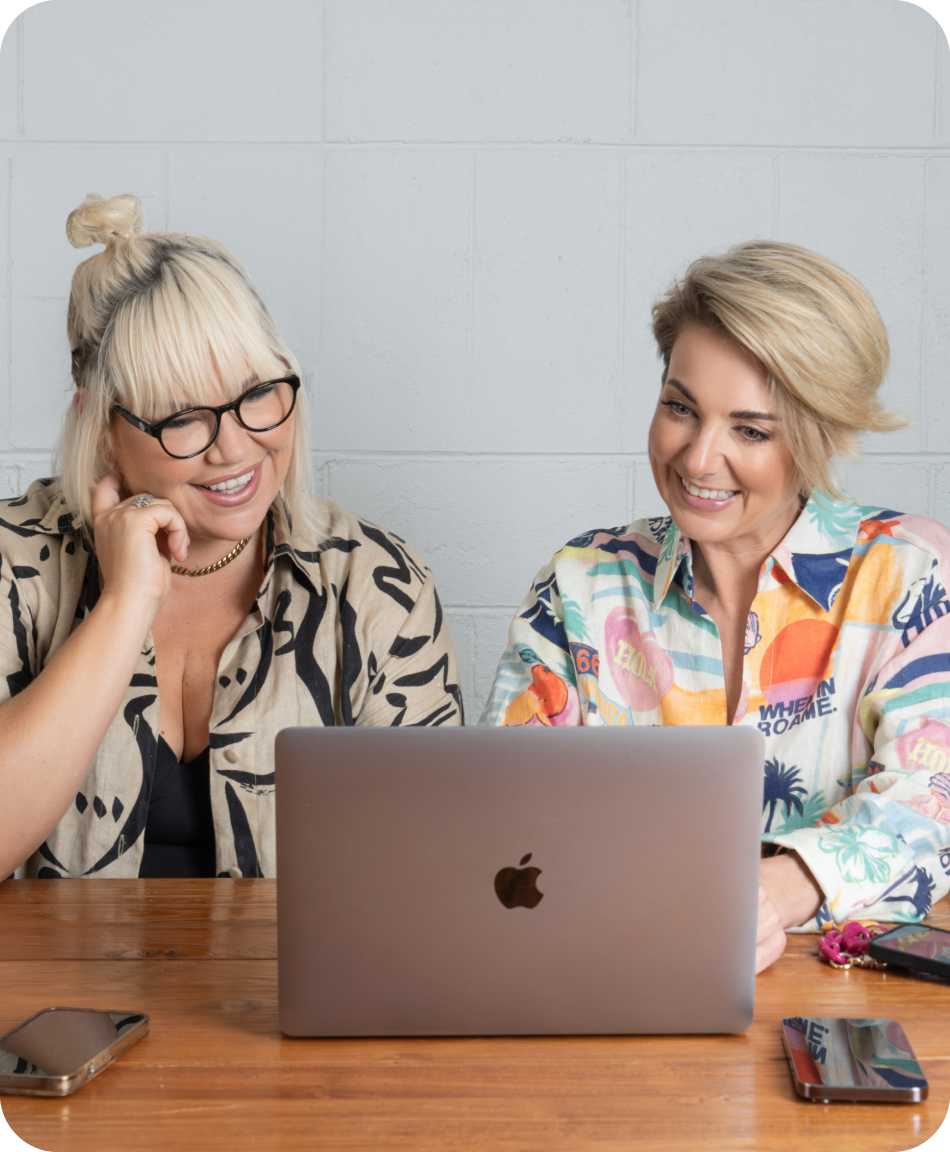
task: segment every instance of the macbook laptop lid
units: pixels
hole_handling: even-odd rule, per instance
[[[752,1020],[764,748],[762,733],[747,727],[555,728],[397,729],[305,728],[283,730],[276,740],[276,805],[280,1029],[293,1036],[365,1036],[736,1032]]]

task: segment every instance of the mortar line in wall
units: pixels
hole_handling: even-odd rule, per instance
[[[162,165],[164,208],[164,216],[163,227],[167,231],[169,227],[169,223],[171,216],[171,150],[166,147],[163,152],[163,165]]]
[[[328,464],[345,462],[364,463],[412,463],[416,462],[447,463],[455,462],[514,463],[530,459],[536,462],[560,463],[596,460],[611,463],[645,463],[650,461],[647,451],[627,452],[615,452],[566,450],[562,452],[520,450],[505,451],[491,450],[439,451],[382,449],[378,450],[362,449],[331,451],[313,449],[312,457]],[[906,451],[866,452],[857,463],[901,463],[911,460],[924,464],[950,462],[950,452],[910,450]]]
[[[929,517],[934,518],[935,514],[936,480],[936,471],[937,465],[931,463],[928,469],[927,514]]]
[[[13,260],[8,258],[5,272],[6,298],[4,312],[4,354],[7,370],[7,379],[12,382],[13,378],[12,353],[12,336],[13,280],[12,274]],[[4,224],[7,235],[7,253],[11,253],[12,241],[13,161],[12,155],[7,162],[5,176],[7,183],[7,200]],[[13,390],[11,386],[5,399],[6,427],[8,431],[12,427],[12,400]]]
[[[25,135],[25,102],[24,95],[25,89],[24,72],[25,58],[24,35],[24,24],[23,13],[17,18],[16,39],[17,81],[17,137],[22,140]]]
[[[13,278],[12,273],[13,263],[11,250],[13,237],[12,218],[13,178],[13,158],[11,154],[5,166],[4,178],[7,184],[7,197],[5,218],[3,222],[3,226],[6,232],[6,241],[8,258],[4,276],[6,293],[8,301],[12,300],[13,294]],[[8,351],[10,342],[8,338],[6,345]]]
[[[772,192],[773,196],[772,217],[772,239],[777,241],[780,213],[780,169],[781,153],[777,152],[773,154],[772,166],[773,168],[773,187]]]
[[[321,76],[321,130],[322,142],[326,143],[327,133],[327,7],[328,0],[323,0],[322,15]]]
[[[496,612],[503,612],[510,616],[517,610],[517,604],[511,606],[505,605],[485,605],[457,604],[443,603],[442,606],[444,611],[454,611],[478,614],[486,614]]]
[[[409,150],[509,151],[622,150],[640,152],[777,153],[827,155],[916,158],[933,157],[950,157],[950,143],[907,145],[849,145],[708,143],[687,141],[675,143],[581,140],[437,140],[321,141],[316,139],[274,140],[175,140],[46,138],[41,140],[24,141],[27,147],[36,149],[63,148],[110,150],[129,148],[156,149],[166,147],[207,151],[216,148],[234,150],[285,149],[294,148],[336,151]]]
[[[618,376],[615,386],[615,404],[619,434],[619,444],[622,449],[624,440],[625,388],[626,298],[627,244],[627,168],[625,157],[620,156],[620,249],[618,265],[619,285],[618,364]]]
[[[935,19],[934,24],[934,89],[933,112],[933,137],[935,142],[939,139],[940,121],[939,111],[940,107],[940,88],[939,84],[940,74],[940,37],[942,29],[939,23]]]
[[[319,420],[320,401],[320,383],[322,376],[322,360],[325,343],[324,337],[326,318],[326,310],[323,305],[327,299],[327,258],[328,185],[329,181],[327,156],[324,151],[322,155],[321,174],[321,202],[319,228],[320,260],[316,271],[318,315],[315,319],[316,345],[314,352],[315,357],[310,394],[312,405],[310,416],[312,434],[315,430],[315,422]],[[325,495],[329,498],[329,471],[327,471]]]
[[[468,667],[469,676],[472,687],[472,693],[474,696],[474,691],[476,672],[478,665],[478,658],[479,646],[477,630],[473,628],[470,634],[471,638],[471,649],[469,654]],[[472,723],[472,717],[466,717],[466,721],[470,724]]]
[[[789,152],[798,154],[863,155],[886,158],[896,155],[921,156],[950,154],[950,143],[897,145],[893,144],[867,145],[843,144],[839,145],[755,143],[714,143],[691,141],[669,143],[588,139],[514,139],[450,140],[432,139],[326,140],[326,149],[337,151],[404,149],[411,150],[447,149],[488,151],[497,150],[537,151],[574,149],[672,152],[749,153]],[[212,142],[186,141],[182,145],[206,148],[216,146],[245,147],[276,146],[273,140],[258,141]],[[281,141],[280,147],[301,147],[318,145],[317,140]],[[92,141],[89,143],[110,146],[129,143],[148,145],[150,141]],[[75,140],[42,142],[59,145],[82,143]]]
[[[468,378],[467,417],[470,424],[472,420],[474,407],[475,323],[475,297],[476,277],[475,273],[476,255],[476,203],[477,181],[477,153],[471,152],[470,222],[469,257],[470,262],[469,277],[469,314],[468,337]]]
[[[917,414],[919,430],[918,441],[920,447],[926,450],[929,446],[930,437],[923,416],[924,407],[923,398],[925,392],[929,392],[928,383],[924,374],[925,352],[926,298],[926,280],[928,268],[928,223],[929,191],[931,164],[929,160],[924,163],[923,174],[922,248],[921,259],[921,284],[924,289],[921,293],[919,321],[918,375],[920,386],[917,391]]]
[[[630,73],[630,109],[629,113],[630,137],[632,141],[636,140],[638,129],[639,77],[640,13],[640,0],[632,0],[632,11],[628,1],[628,10],[630,14],[630,38],[628,46],[628,66]]]

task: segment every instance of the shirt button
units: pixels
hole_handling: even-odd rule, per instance
[[[224,755],[226,760],[231,763],[236,763],[239,759],[238,754],[234,749],[230,748],[225,751]]]

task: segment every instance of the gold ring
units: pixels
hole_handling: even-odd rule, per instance
[[[146,507],[150,505],[154,502],[154,496],[147,493],[136,496],[132,501],[132,505],[138,508]]]

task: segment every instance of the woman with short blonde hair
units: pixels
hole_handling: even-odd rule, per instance
[[[950,537],[941,525],[921,517],[854,502],[839,493],[836,463],[855,454],[860,433],[898,428],[902,418],[885,412],[876,397],[888,365],[887,333],[869,294],[847,273],[819,254],[777,242],[752,242],[696,261],[653,307],[653,328],[663,365],[660,393],[650,428],[649,451],[654,479],[670,514],[572,539],[542,571],[515,617],[482,723],[543,725],[742,724],[757,727],[765,736],[761,879],[756,969],[767,967],[784,949],[786,931],[859,916],[902,921],[919,920],[950,887],[950,626]]]
[[[274,876],[274,739],[280,728],[296,725],[460,724],[462,711],[454,654],[431,575],[418,555],[399,538],[306,491],[308,414],[298,365],[243,267],[220,245],[204,237],[146,231],[136,197],[88,198],[66,223],[72,244],[105,246],[75,270],[67,320],[76,390],[58,451],[60,477],[35,481],[21,498],[0,502],[0,768],[0,874],[35,877]]]
[[[858,436],[867,431],[884,432],[905,426],[906,420],[883,409],[876,395],[889,367],[889,343],[885,327],[871,297],[853,277],[825,257],[800,247],[766,240],[736,246],[721,256],[706,256],[691,264],[686,275],[653,305],[653,332],[666,373],[676,338],[686,326],[695,325],[726,334],[738,345],[748,350],[762,366],[805,494],[815,491],[836,499],[841,495],[833,468],[840,458],[858,458]]]

